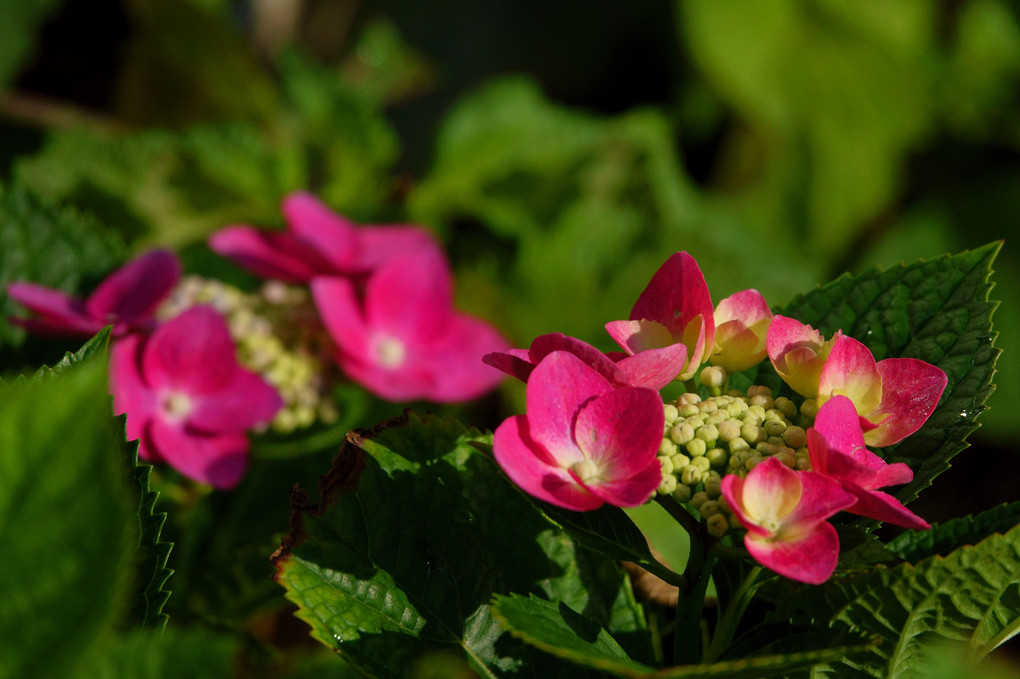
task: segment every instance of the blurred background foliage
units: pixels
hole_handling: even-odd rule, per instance
[[[715,299],[756,286],[774,306],[840,274],[972,248],[1016,233],[1020,200],[1020,3],[1010,0],[753,0],[733,1],[489,0],[3,0],[0,11],[0,242],[40,231],[20,215],[24,205],[43,205],[80,236],[54,235],[64,249],[54,257],[49,284],[74,289],[113,268],[113,260],[158,244],[178,248],[199,274],[228,270],[201,245],[208,234],[230,223],[282,226],[278,202],[289,190],[312,190],[335,209],[361,222],[420,222],[441,237],[457,270],[460,307],[494,321],[520,347],[540,333],[562,331],[610,349],[602,324],[625,316],[653,271],[672,251],[687,250],[699,260]],[[1012,464],[1020,423],[1007,405],[1020,399],[1020,252],[1008,238],[997,262],[998,392],[977,436],[973,469],[987,470],[990,458]],[[961,482],[952,515],[1016,497],[1013,478],[983,481],[987,498]],[[24,333],[0,326],[0,349],[21,356]],[[520,386],[506,386],[501,416],[520,407]],[[2,260],[8,279],[25,263]]]

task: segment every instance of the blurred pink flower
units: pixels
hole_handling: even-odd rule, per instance
[[[645,387],[658,391],[670,383],[681,371],[686,360],[686,347],[682,344],[673,344],[665,348],[643,351],[631,356],[617,351],[607,355],[586,342],[560,333],[552,333],[536,337],[528,350],[515,349],[487,354],[482,358],[484,362],[527,383],[534,368],[547,356],[554,351],[566,351],[576,356],[612,382],[614,386],[628,386]]]
[[[349,279],[318,277],[311,282],[312,295],[321,319],[337,346],[337,360],[343,370],[372,392],[386,399],[401,401],[424,399],[440,402],[454,402],[472,399],[494,388],[504,376],[481,362],[484,354],[506,350],[509,344],[492,326],[478,319],[455,311],[453,305],[452,277],[445,259],[438,248],[428,248],[419,252],[401,254],[384,263],[367,278],[362,289]]]
[[[855,497],[841,488],[837,481],[813,472],[797,472],[788,468],[777,458],[769,457],[752,469],[743,479],[736,475],[726,475],[721,482],[722,493],[740,521],[748,531],[744,539],[746,548],[759,563],[786,577],[805,583],[818,584],[828,579],[834,571],[838,561],[839,541],[835,528],[825,520],[855,504]]]
[[[392,258],[406,253],[440,248],[428,231],[420,227],[399,225],[360,226],[333,212],[309,193],[292,193],[283,200],[282,207],[289,231],[267,231],[239,225],[225,227],[209,238],[209,245],[212,250],[237,262],[260,276],[292,283],[306,283],[316,276],[362,277]]]
[[[247,466],[249,445],[245,432],[252,427],[269,422],[283,404],[278,392],[259,376],[241,367],[235,358],[235,348],[224,320],[211,306],[195,306],[158,327],[149,337],[130,335],[115,343],[112,350],[110,384],[116,414],[127,414],[127,438],[139,440],[139,457],[150,462],[164,461],[189,478],[221,488],[231,488],[239,482]]]
[[[686,381],[694,376],[713,349],[715,333],[714,310],[706,281],[694,258],[684,251],[671,256],[655,273],[633,307],[628,321],[610,321],[605,327],[610,336],[631,356],[650,349],[664,348],[676,343],[681,343],[687,347],[687,363],[678,378]]]
[[[904,463],[889,464],[867,449],[856,408],[849,398],[840,395],[832,397],[820,408],[813,427],[808,430],[807,438],[812,470],[835,480],[857,498],[857,502],[848,512],[909,528],[922,529],[930,528],[929,524],[908,509],[892,496],[875,489],[909,482],[913,477],[913,471]]]
[[[35,315],[29,318],[12,318],[11,321],[35,333],[47,335],[92,336],[107,325],[112,325],[114,337],[118,337],[131,330],[150,325],[157,306],[168,295],[179,280],[181,267],[174,253],[164,250],[153,250],[129,262],[108,277],[84,300],[72,297],[61,291],[25,282],[14,282],[8,285],[7,294]]]
[[[946,374],[939,368],[921,360],[910,358],[890,358],[876,362],[872,353],[863,343],[846,336],[836,336],[819,378],[817,402],[822,407],[832,396],[843,395],[849,397],[861,418],[865,443],[875,447],[884,447],[900,441],[918,430],[933,412],[948,382]]]
[[[810,326],[792,318],[777,315],[771,320],[766,337],[766,349],[773,366],[780,377],[794,390],[807,398],[817,397],[820,375],[833,343],[842,333],[838,331],[833,339],[826,341],[821,334]]]
[[[563,351],[554,351],[544,358],[532,372],[526,388],[527,414],[509,417],[495,430],[493,446],[494,457],[510,478],[525,491],[538,499],[572,510],[582,511],[595,509],[606,503],[623,507],[637,506],[646,502],[663,478],[657,455],[665,422],[662,400],[654,390],[636,387],[615,388],[610,381],[573,354]]]
[[[766,357],[766,335],[771,323],[773,315],[765,299],[757,290],[749,289],[734,294],[720,301],[714,312],[715,334],[714,349],[708,360],[714,365],[720,366],[730,373],[740,372],[757,364]]]

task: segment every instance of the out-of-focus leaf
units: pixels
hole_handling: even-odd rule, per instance
[[[240,645],[238,639],[198,627],[179,629],[171,627],[165,630],[137,630],[110,641],[76,676],[86,679],[215,679],[225,679],[234,675],[235,659]]]
[[[0,6],[0,92],[6,89],[19,70],[32,55],[37,30],[51,13],[55,11],[62,4],[62,0],[5,0]]]
[[[109,346],[110,334],[110,328],[106,327],[89,340],[75,353],[67,352],[61,361],[51,366],[43,366],[34,374],[34,379],[43,379],[56,376],[81,362],[96,356],[105,358]]]
[[[91,360],[50,379],[0,384],[0,558],[5,566],[0,571],[0,634],[4,640],[4,651],[0,656],[0,677],[68,676],[120,619],[130,585],[130,568],[137,541],[137,519],[130,500],[107,395],[104,361]]]

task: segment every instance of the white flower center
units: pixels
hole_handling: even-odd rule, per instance
[[[571,469],[582,483],[586,483],[598,477],[601,471],[598,465],[593,461],[588,459],[572,464]]]
[[[192,409],[194,404],[191,398],[186,394],[179,392],[168,392],[163,395],[161,402],[161,406],[163,413],[171,419],[176,420],[181,420],[185,419]]]
[[[406,348],[403,342],[395,338],[386,336],[379,339],[376,344],[375,351],[377,362],[380,366],[387,368],[395,368],[400,366],[404,361],[406,357]]]

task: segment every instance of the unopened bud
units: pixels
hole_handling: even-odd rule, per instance
[[[691,499],[691,504],[695,509],[699,509],[701,506],[703,504],[709,500],[708,495],[702,491],[694,493]]]
[[[714,537],[719,538],[723,537],[729,531],[729,519],[724,513],[717,513],[710,516],[706,519],[706,529],[708,533]]]

